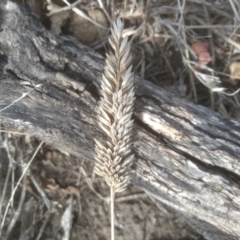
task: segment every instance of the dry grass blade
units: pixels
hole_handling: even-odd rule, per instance
[[[89,21],[98,27],[104,29],[108,29],[106,28],[89,17],[81,10],[76,7],[71,7],[71,5],[67,0],[61,0],[68,5],[69,8],[70,6],[73,12],[74,12],[80,16],[81,17]]]
[[[133,120],[131,119],[133,111],[134,96],[133,81],[133,75],[130,64],[131,63],[130,48],[126,38],[123,38],[123,23],[118,19],[111,31],[112,36],[109,38],[109,42],[114,51],[114,53],[107,54],[106,65],[102,81],[101,92],[102,98],[99,106],[98,117],[100,126],[107,136],[107,141],[102,141],[96,140],[96,158],[97,162],[95,166],[95,172],[101,176],[104,177],[108,185],[112,188],[114,192],[120,192],[124,190],[128,183],[129,168],[133,159],[133,155],[131,151],[131,135]]]
[[[32,157],[28,163],[23,171],[21,176],[18,181],[12,193],[7,205],[3,216],[1,220],[3,221],[1,221],[0,232],[0,237],[3,229],[3,228],[6,217],[11,203],[12,203],[13,199],[18,188],[20,184],[20,183],[24,177],[28,170],[30,166],[36,155],[41,147],[43,143],[43,141],[42,141],[37,148]]]

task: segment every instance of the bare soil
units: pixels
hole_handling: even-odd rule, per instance
[[[96,177],[93,173],[94,165],[93,163],[76,158],[53,149],[49,146],[43,146],[35,158],[30,168],[30,172],[23,180],[18,189],[13,202],[10,206],[5,222],[1,239],[22,240],[52,240],[65,239],[66,224],[62,221],[73,222],[70,226],[70,240],[85,240],[110,239],[109,189],[101,178]],[[115,211],[116,221],[115,225],[116,229],[116,239],[129,240],[141,239],[144,240],[203,240],[204,238],[195,233],[182,217],[167,207],[135,187],[130,185],[127,191],[121,193],[116,196],[116,204]],[[8,169],[10,160],[7,151],[9,151],[10,156],[17,156],[13,161],[14,167],[11,168],[11,175],[14,176],[16,183],[21,174],[20,165],[24,165],[20,160],[20,152],[24,160],[30,158],[38,143],[37,139],[29,139],[26,137],[16,136],[9,134],[7,139],[3,135],[1,143],[5,142],[7,146],[2,146],[1,151],[1,192],[2,192]],[[2,210],[5,210],[11,195],[11,180],[7,184],[7,193],[3,202]],[[21,201],[21,206],[20,213],[11,231],[7,231]],[[70,216],[66,218],[66,210],[71,206]],[[22,193],[26,188],[26,194],[22,199]]]

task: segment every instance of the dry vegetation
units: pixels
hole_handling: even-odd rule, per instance
[[[232,0],[178,0],[132,1],[122,0],[116,1],[90,0],[75,1],[49,0],[42,1],[32,0],[18,0],[18,2],[27,2],[40,18],[45,27],[53,30],[57,34],[70,34],[104,55],[108,47],[107,38],[110,33],[109,28],[114,20],[119,17],[124,21],[126,30],[124,34],[128,36],[131,43],[133,58],[133,69],[135,73],[175,94],[210,108],[226,117],[236,118],[240,122],[240,96],[238,92],[240,85],[240,30],[240,2]],[[49,239],[109,239],[110,231],[108,200],[108,190],[102,180],[94,176],[92,164],[52,149],[48,146],[42,145],[34,158],[34,154],[38,149],[40,143],[35,139],[15,133],[6,133],[2,131],[0,141],[0,218],[1,230],[0,239],[44,240]],[[127,192],[117,197],[116,222],[116,239],[203,239],[188,226],[183,219],[167,208],[132,186]]]

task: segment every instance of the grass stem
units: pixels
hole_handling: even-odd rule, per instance
[[[115,221],[114,210],[114,203],[115,193],[113,187],[110,188],[111,190],[110,189],[111,193],[111,240],[114,240],[115,238],[115,230],[114,232],[115,228],[115,224],[113,223],[115,223],[114,219]]]

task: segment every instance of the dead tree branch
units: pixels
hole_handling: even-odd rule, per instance
[[[151,83],[140,79],[135,76],[136,92],[134,139],[134,146],[136,158],[132,169],[131,178],[132,183],[143,189],[156,198],[180,212],[196,230],[203,234],[207,239],[225,240],[240,239],[240,124],[233,120],[228,120],[204,107],[196,105],[176,97]],[[46,30],[39,22],[37,18],[28,8],[14,4],[9,1],[1,1],[0,6],[0,93],[1,124],[4,128],[32,135],[62,150],[85,159],[94,160],[94,137],[103,138],[96,121],[96,110],[99,98],[99,89],[104,61],[103,57],[69,37],[59,37]],[[32,92],[23,97],[23,93],[27,93],[34,88]]]

